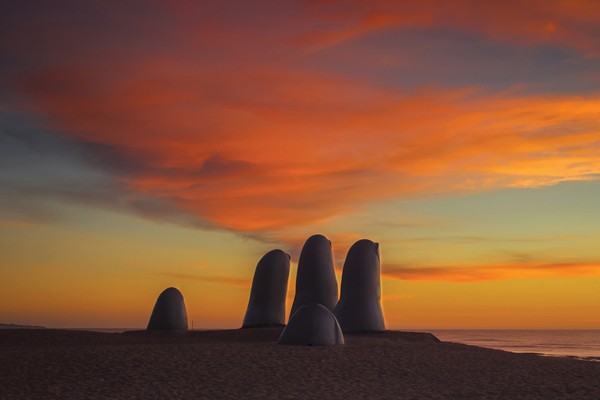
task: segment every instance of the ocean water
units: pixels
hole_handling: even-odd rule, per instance
[[[594,361],[600,361],[600,330],[429,330],[442,341],[454,342],[520,353],[534,353],[549,356],[574,357]]]

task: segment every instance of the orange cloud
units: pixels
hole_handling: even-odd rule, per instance
[[[543,263],[466,266],[422,267],[418,267],[399,265],[384,265],[383,275],[388,278],[413,281],[444,282],[470,282],[536,278],[576,276],[600,276],[600,263],[590,263],[574,262],[572,263]]]
[[[108,146],[131,167],[120,172],[119,180],[134,192],[162,199],[219,226],[239,231],[261,231],[313,223],[356,211],[369,202],[414,194],[480,190],[510,186],[529,187],[552,184],[565,180],[595,179],[600,172],[600,99],[595,96],[527,96],[506,93],[489,97],[475,89],[452,90],[428,89],[403,96],[375,87],[321,74],[277,71],[240,71],[235,74],[220,72],[184,77],[177,76],[178,64],[160,71],[160,77],[139,78],[137,84],[112,82],[104,88],[94,88],[93,77],[98,71],[62,69],[27,78],[23,83],[36,111],[50,116],[56,127],[81,140]],[[128,68],[143,70],[144,64]],[[61,86],[60,92],[51,88]]]
[[[4,219],[0,219],[0,228],[4,227],[14,229],[24,229],[36,226],[36,224],[32,222],[28,221],[10,220]]]
[[[35,32],[55,46],[58,62],[19,71],[2,79],[22,99],[18,106],[49,121],[53,128],[94,148],[100,162],[130,194],[154,198],[217,226],[241,232],[260,233],[313,224],[358,211],[371,202],[420,194],[463,192],[515,186],[526,187],[549,185],[565,180],[596,179],[600,173],[600,98],[596,95],[524,95],[513,89],[492,95],[477,87],[457,89],[433,87],[407,92],[297,66],[298,46],[326,46],[373,30],[396,26],[448,26],[469,29],[496,37],[542,43],[550,20],[558,34],[574,21],[594,24],[593,3],[580,2],[575,5],[551,2],[546,6],[513,7],[502,3],[440,3],[412,6],[377,1],[367,8],[362,1],[342,7],[335,2],[315,3],[263,30],[236,14],[222,25],[201,14],[203,25],[191,18],[204,10],[187,3],[165,7],[176,16],[170,31],[151,32],[157,43],[147,51],[115,39],[96,53],[80,48],[81,37],[100,42],[103,35],[81,26],[81,36],[73,34],[67,24],[48,23],[44,15]],[[577,40],[588,31],[574,28],[556,43],[573,43],[574,47],[591,48],[596,44],[594,37]],[[125,22],[147,30],[150,22],[133,15],[131,21],[111,20],[133,43],[136,35]],[[13,57],[22,53],[34,58],[28,46],[8,45],[2,44]],[[322,21],[332,23],[322,40]]]

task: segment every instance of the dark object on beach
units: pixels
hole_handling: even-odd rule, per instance
[[[296,285],[296,292],[290,315],[290,319],[300,307],[305,304],[315,303],[322,304],[332,312],[337,303],[338,295],[337,279],[335,275],[331,243],[324,235],[312,235],[305,243],[302,249],[298,265]]]
[[[182,293],[176,288],[171,287],[164,290],[159,296],[153,309],[147,329],[148,331],[157,330],[179,331],[188,329],[188,321],[185,303]]]
[[[344,345],[344,337],[341,329],[334,315],[327,308],[320,304],[313,303],[303,305],[293,314],[286,327],[283,331],[279,339],[279,345],[325,346]]]
[[[290,256],[281,250],[272,250],[264,255],[258,263],[254,274],[249,301],[242,328],[273,326],[285,324],[285,307],[290,265]]]
[[[353,244],[348,253],[343,268],[340,300],[335,308],[334,313],[344,333],[353,332],[384,331],[385,325],[380,300],[381,291],[380,286],[380,267],[379,244],[366,239],[362,239]]]

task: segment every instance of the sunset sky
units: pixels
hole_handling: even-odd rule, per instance
[[[600,328],[600,1],[585,1],[276,1],[8,1],[0,6],[0,323],[40,324],[51,327],[145,327],[157,295],[169,285],[182,289],[194,328],[240,327],[256,263],[266,251],[279,247],[293,256],[287,306],[293,301],[296,263],[305,238],[319,232],[332,240],[338,274],[351,243],[364,237],[379,242],[382,260],[382,301],[388,329],[466,328]]]

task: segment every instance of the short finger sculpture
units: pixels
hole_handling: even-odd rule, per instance
[[[320,304],[313,303],[303,305],[294,313],[280,337],[279,344],[284,345],[326,346],[343,345],[344,341],[343,334],[335,317],[327,308]]]
[[[159,295],[152,312],[147,328],[148,331],[159,330],[177,331],[188,329],[188,321],[186,307],[182,293],[174,287],[171,287],[166,289]]]

